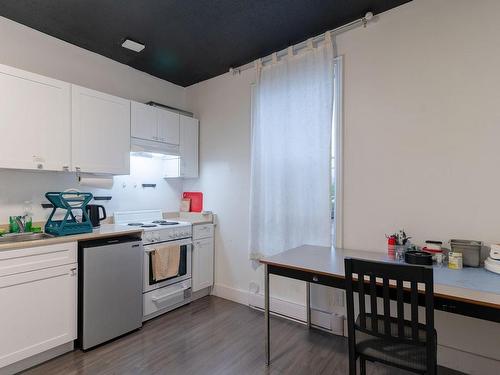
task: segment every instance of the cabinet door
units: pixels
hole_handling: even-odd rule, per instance
[[[180,137],[179,131],[180,119],[180,114],[161,109],[157,109],[158,111],[158,141],[167,143],[172,144],[179,145]]]
[[[70,84],[60,81],[6,66],[0,64],[0,168],[33,169],[53,170],[58,171],[68,170],[70,165],[70,129],[71,124],[70,109]]]
[[[144,104],[136,102],[131,102],[131,136],[137,138],[158,141],[158,112],[157,108]]]
[[[200,240],[194,241],[193,248],[193,258],[192,281],[193,283],[192,288],[194,292],[213,285],[214,279],[214,238],[208,238]]]
[[[72,85],[72,142],[73,170],[92,173],[123,174],[129,174],[130,168],[130,101],[89,89]]]
[[[73,341],[77,335],[77,280],[76,271],[77,267],[76,263],[67,265],[42,269],[35,271],[0,277],[0,299],[1,303],[0,316],[0,330],[1,334],[0,347],[0,368],[63,344]]]
[[[193,178],[198,177],[198,166],[199,124],[198,120],[191,117],[180,115],[180,152],[181,156],[180,163],[180,177]]]

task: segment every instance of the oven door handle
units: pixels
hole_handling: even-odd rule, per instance
[[[186,245],[192,245],[192,240],[188,239],[186,240],[175,241],[167,242],[169,241],[164,242],[160,242],[144,246],[144,250],[147,254],[148,253],[155,251],[159,246],[167,246],[165,245],[172,246],[177,245],[181,246]]]
[[[183,292],[189,288],[190,287],[183,287],[182,289],[178,290],[159,296],[154,296],[150,299],[154,302],[157,303],[159,303],[168,298],[176,294]]]

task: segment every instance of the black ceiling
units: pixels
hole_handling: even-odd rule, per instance
[[[182,86],[187,86],[226,72],[232,67],[238,66],[359,18],[369,10],[376,14],[410,1],[408,0],[161,0],[0,0],[0,15],[8,18],[53,36]],[[143,43],[147,46],[143,52],[137,53],[123,49],[121,44],[125,36]]]

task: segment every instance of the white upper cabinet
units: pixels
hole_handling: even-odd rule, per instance
[[[149,140],[158,140],[158,121],[157,108],[144,104],[132,101],[131,104],[131,133],[132,137],[134,137]]]
[[[182,115],[180,115],[180,176],[187,178],[194,178],[198,177],[198,160],[199,156],[198,152],[199,142],[199,121],[194,118]]]
[[[179,131],[180,115],[177,113],[141,103],[132,102],[131,107],[131,133],[132,137],[174,145],[179,145],[180,137]]]
[[[57,80],[3,65],[0,65],[0,168],[31,169],[49,170],[58,171],[68,170],[70,166],[71,146],[69,141],[71,128],[70,95],[70,84]]]
[[[180,128],[179,130],[180,122],[180,114],[161,109],[158,109],[158,140],[170,144],[179,145],[180,137]]]
[[[72,166],[74,171],[94,173],[123,174],[130,174],[130,101],[72,84]]]

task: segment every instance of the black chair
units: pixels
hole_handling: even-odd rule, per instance
[[[360,371],[362,375],[366,374],[366,360],[387,364],[417,373],[428,374],[437,374],[437,336],[434,326],[433,281],[433,269],[427,267],[360,260],[345,258],[345,269],[349,354],[349,374],[356,375],[357,358],[360,358]],[[418,314],[419,296],[418,283],[425,285],[425,292],[420,294],[421,301],[425,306],[425,324],[419,323]],[[355,318],[354,305],[354,292],[358,292],[359,300],[359,316]],[[405,320],[404,311],[404,303],[409,303],[411,307],[411,320]],[[383,298],[383,314],[379,313],[377,309],[377,294]],[[390,305],[390,299],[396,300],[397,308],[391,317]],[[367,313],[365,294],[369,294],[370,313]],[[410,288],[404,288],[403,282],[409,282]],[[353,280],[353,274],[358,276]]]

